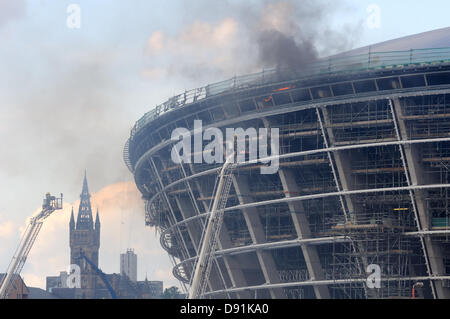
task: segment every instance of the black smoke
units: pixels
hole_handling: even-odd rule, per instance
[[[351,11],[352,7],[346,4],[344,0],[338,0],[331,2],[323,0],[274,0],[240,1],[224,0],[219,3],[206,0],[199,0],[194,2],[190,2],[183,7],[184,14],[179,32],[187,28],[196,21],[206,22],[213,26],[227,18],[232,18],[238,25],[237,37],[234,44],[234,48],[229,55],[232,62],[224,68],[207,62],[215,59],[213,54],[210,59],[206,59],[201,64],[187,57],[177,56],[170,65],[171,76],[178,75],[187,78],[200,85],[208,82],[212,82],[232,76],[258,72],[264,68],[288,69],[292,71],[301,71],[311,63],[321,58],[351,49],[359,36],[361,21],[350,24],[337,28],[330,23],[337,13]]]
[[[263,66],[274,66],[280,69],[300,70],[308,64],[315,61],[318,56],[317,50],[312,42],[308,40],[305,40],[299,44],[292,36],[289,36],[277,30],[268,30],[262,32],[257,39],[257,41],[259,52],[259,58]]]

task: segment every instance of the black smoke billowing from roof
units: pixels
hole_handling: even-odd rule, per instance
[[[288,69],[292,71],[300,71],[306,66],[319,58],[341,52],[351,48],[359,32],[362,21],[336,28],[331,22],[337,13],[352,10],[340,0],[333,1],[332,5],[324,0],[250,0],[244,1],[224,0],[219,3],[207,0],[187,3],[183,8],[184,15],[176,33],[165,33],[159,39],[163,39],[152,57],[153,64],[166,63],[166,77],[188,78],[193,87],[237,75],[252,73],[268,68]]]
[[[280,69],[286,69],[297,70],[301,69],[306,65],[316,60],[318,55],[313,43],[306,40],[300,43],[299,43],[292,37],[288,36],[277,30],[269,30],[261,32],[261,33],[257,40],[259,51],[259,56],[260,60],[264,65],[275,66]]]

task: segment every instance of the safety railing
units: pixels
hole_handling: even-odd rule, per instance
[[[393,68],[406,67],[412,65],[418,65],[450,62],[450,47],[445,48],[419,49],[404,51],[380,52],[371,52],[365,54],[350,56],[334,56],[318,60],[303,69],[296,71],[295,78],[300,79],[318,75],[336,73],[347,73],[373,69]],[[277,79],[276,75],[285,73],[292,74],[292,70],[285,70],[275,68],[252,74],[239,76],[203,87],[185,91],[184,93],[174,96],[164,103],[157,106],[139,119],[131,130],[131,139],[142,128],[148,123],[166,113],[194,102],[232,90],[251,87],[270,83]]]

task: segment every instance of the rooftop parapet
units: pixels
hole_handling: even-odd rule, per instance
[[[406,51],[372,52],[365,54],[350,56],[332,56],[327,58],[323,58],[318,60],[296,74],[296,79],[308,78],[320,75],[339,74],[348,74],[361,71],[394,68],[398,68],[450,62],[450,47],[443,48],[419,49],[413,49]],[[181,94],[172,97],[168,100],[143,115],[135,124],[131,130],[130,139],[134,137],[139,130],[160,116],[171,111],[209,97],[216,96],[231,90],[254,87],[261,85],[270,83],[277,80],[276,75],[283,73],[283,70],[273,68],[256,73],[240,76],[236,76],[230,79],[212,84],[199,88],[188,90]],[[292,73],[292,71],[285,71]]]

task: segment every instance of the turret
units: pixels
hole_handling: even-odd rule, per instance
[[[95,224],[95,230],[99,232],[100,231],[100,227],[99,212],[97,207],[96,217]]]
[[[73,206],[71,212],[70,225],[69,223],[70,227],[70,231],[74,230],[75,228],[75,221],[74,217]]]
[[[83,182],[82,192],[80,196],[80,203],[79,210],[77,218],[76,229],[91,230],[94,228],[91,208],[90,197],[87,180],[86,173],[85,171],[84,181]]]

